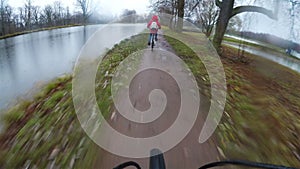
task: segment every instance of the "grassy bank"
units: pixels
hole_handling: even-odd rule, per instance
[[[247,42],[240,40],[225,36],[224,39],[223,45],[229,46],[228,45],[228,44],[241,45],[241,49],[248,46],[249,47],[253,47],[258,50],[267,52],[272,53],[275,55],[280,53],[282,56],[294,58],[300,60],[296,56],[290,55],[286,53],[285,49],[279,47],[274,45],[265,43],[263,42],[259,42],[260,44],[253,43],[249,42]]]
[[[21,35],[32,33],[42,31],[52,30],[55,29],[66,28],[70,27],[83,26],[79,24],[73,24],[75,25],[70,25],[58,26],[43,28],[33,30],[27,31],[18,32],[10,34],[4,35],[5,36],[0,36],[0,40],[3,39],[9,38]]]
[[[257,42],[261,44],[259,44],[248,42],[242,40],[236,39],[226,36],[225,36],[223,40],[228,42],[232,42],[236,44],[240,44],[250,46],[265,49],[263,48],[268,48],[268,49],[277,51],[278,52],[286,54],[285,53],[285,49],[281,48],[271,44],[269,44],[262,42]]]
[[[89,138],[82,129],[77,119],[73,105],[72,96],[72,77],[64,77],[56,80],[49,84],[30,102],[23,102],[10,109],[2,119],[5,124],[4,132],[0,137],[0,168],[49,168],[53,167],[58,168],[93,168],[95,158],[98,152],[98,148]],[[96,79],[96,94],[99,107],[102,113],[107,117],[110,112],[110,108],[112,101],[110,95],[110,84],[112,76],[109,74],[113,74],[120,62],[130,54],[135,51],[145,48],[145,43],[146,35],[139,35],[123,41],[108,52],[101,64],[99,66],[98,73]]]
[[[300,74],[293,71],[280,65],[260,57],[245,53],[245,58],[241,60],[232,59],[237,55],[238,51],[232,48],[224,47],[224,53],[221,59],[225,70],[227,81],[227,101],[223,118],[216,132],[220,154],[223,158],[236,159],[242,159],[291,166],[300,166],[300,149],[299,145],[300,131],[300,114],[299,110],[300,104]],[[176,52],[187,64],[195,75],[200,87],[208,91],[209,85],[209,81],[204,66],[195,55],[195,53],[180,42],[170,37],[166,36],[167,40],[172,46]],[[187,42],[189,46],[193,46],[198,45],[200,55],[204,55],[208,57],[212,54],[206,49],[209,48],[204,35],[192,33],[179,34],[166,30],[166,35],[171,35]],[[204,94],[210,95],[206,91]]]

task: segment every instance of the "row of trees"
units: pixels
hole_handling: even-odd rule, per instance
[[[125,9],[125,11],[124,9],[120,16],[120,19],[118,19],[118,22],[125,23],[143,23],[147,22],[148,19],[149,21],[149,15],[138,15],[136,11],[136,10]]]
[[[241,20],[236,17],[239,14],[246,12],[254,12],[263,14],[267,16],[272,19],[276,20],[279,8],[279,0],[273,0],[273,2],[268,2],[274,4],[274,9],[267,9],[262,7],[251,5],[244,5],[236,6],[234,2],[239,0],[179,0],[152,0],[152,7],[154,11],[166,13],[171,15],[169,27],[177,30],[178,31],[182,31],[183,24],[181,19],[177,18],[189,18],[196,23],[200,24],[203,31],[209,37],[216,26],[215,33],[213,39],[213,43],[220,54],[221,52],[221,45],[224,35],[227,30],[228,26],[235,27],[235,23],[241,26]],[[234,24],[230,23],[230,22],[234,21]]]
[[[23,6],[24,7],[14,8],[8,4],[8,0],[0,0],[0,36],[17,32],[47,27],[59,26],[68,25],[79,24],[83,24],[87,23],[88,19],[91,14],[91,11],[89,6],[90,2],[87,0],[74,0],[74,3],[76,3],[78,8],[78,12],[71,13],[69,7],[64,7],[61,1],[59,0],[50,5],[50,4],[43,7],[35,6],[31,0],[26,0]]]

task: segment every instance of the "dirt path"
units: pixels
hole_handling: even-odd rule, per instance
[[[141,75],[136,76],[131,83],[130,88],[130,99],[135,108],[141,111],[149,109],[150,105],[148,100],[149,94],[153,89],[160,89],[165,92],[168,102],[162,115],[156,120],[150,123],[142,124],[129,121],[116,110],[113,112],[109,122],[117,131],[132,137],[144,138],[157,135],[170,127],[176,119],[179,112],[181,100],[179,88],[175,80],[167,74],[163,73],[158,70],[149,70],[151,71],[146,71]],[[164,154],[166,162],[166,167],[170,169],[195,169],[204,164],[218,159],[218,153],[216,147],[214,138],[212,138],[203,144],[198,143],[198,138],[208,111],[209,107],[208,99],[201,95],[200,98],[200,112],[195,124],[191,131],[184,140],[180,142],[177,146]],[[157,65],[163,66],[167,69],[177,69],[179,74],[183,70],[179,62],[175,58],[173,59],[164,60],[164,58],[158,58],[165,56],[158,55],[155,51],[159,50],[158,48],[172,52],[170,46],[163,37],[159,37],[159,40],[155,47],[154,52],[146,51],[142,59],[139,69],[141,70],[155,64]],[[128,161],[136,161],[145,169],[149,167],[149,158],[143,159],[130,159],[114,155],[104,150],[100,150],[98,159],[95,165],[95,168],[104,169],[110,169],[123,162]],[[111,146],[115,146],[122,143],[112,139]],[[123,99],[119,99],[121,103],[125,98]],[[135,112],[126,112],[130,114]],[[193,99],[192,95],[189,99]]]

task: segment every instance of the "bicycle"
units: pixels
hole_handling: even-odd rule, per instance
[[[206,169],[223,166],[231,165],[247,167],[255,168],[270,169],[295,169],[297,168],[282,166],[270,164],[260,163],[248,161],[236,160],[229,160],[225,161],[222,161],[210,163],[203,166],[198,169]],[[166,167],[164,157],[160,150],[156,149],[152,149],[150,153],[151,156],[150,159],[149,169],[166,169]],[[112,169],[124,169],[127,167],[132,166],[138,168],[136,169],[141,169],[140,165],[138,163],[131,161],[127,162],[126,162]]]

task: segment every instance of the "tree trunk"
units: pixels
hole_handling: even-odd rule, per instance
[[[173,27],[173,21],[174,17],[173,14],[170,18],[169,23],[169,25],[168,25],[171,30]]]
[[[5,1],[3,0],[0,1],[1,5],[0,3],[1,7],[0,5],[0,11],[1,19],[0,17],[1,21],[1,26],[0,24],[1,28],[1,36],[5,35],[6,34],[5,31],[5,17],[4,19],[5,12],[4,5]]]
[[[221,45],[224,35],[226,31],[229,20],[231,17],[233,9],[234,1],[235,0],[224,0],[226,1],[222,1],[220,8],[221,8],[220,13],[218,18],[217,23],[215,34],[213,40],[213,44],[218,51],[218,53],[221,53]]]
[[[172,0],[172,5],[171,3],[172,7],[171,12],[171,16],[169,22],[169,28],[172,29],[173,29],[173,23],[175,16],[176,18],[175,14],[176,12],[175,11],[176,9],[174,4],[174,0]]]
[[[4,16],[4,12],[1,11],[1,36],[2,36],[6,34],[5,31],[5,25]]]
[[[177,30],[178,32],[182,32],[183,27],[183,23],[184,13],[185,0],[179,0],[178,3],[178,15]]]

